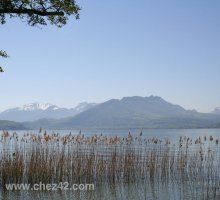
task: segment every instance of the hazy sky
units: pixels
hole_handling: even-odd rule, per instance
[[[179,104],[188,109],[194,108],[199,111],[208,112],[220,105],[220,0],[172,0],[140,0],[136,1],[122,0],[103,1],[99,0],[83,0],[78,2],[82,8],[80,20],[76,21],[72,18],[69,24],[61,29],[52,26],[33,28],[15,19],[8,20],[7,24],[0,27],[0,49],[6,50],[11,55],[9,59],[0,59],[0,64],[5,66],[5,73],[0,73],[0,110],[33,102],[49,102],[59,106],[72,107],[81,101],[100,102],[113,98],[138,95],[142,96],[157,95],[172,103]]]

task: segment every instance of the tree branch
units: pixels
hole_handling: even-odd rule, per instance
[[[35,14],[41,16],[64,16],[64,12],[60,12],[56,11],[58,12],[53,11],[55,12],[49,11],[42,11],[34,9],[20,9],[14,8],[16,9],[11,9],[5,8],[7,9],[0,9],[0,14],[4,13],[7,14],[7,13],[10,14],[27,14],[31,15]]]

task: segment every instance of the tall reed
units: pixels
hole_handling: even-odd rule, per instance
[[[97,184],[104,183],[114,184],[115,183],[134,183],[140,181],[147,181],[151,183],[160,182],[168,184],[174,180],[180,184],[186,181],[191,184],[199,181],[206,190],[215,194],[219,186],[220,174],[220,165],[219,161],[220,155],[218,139],[211,136],[202,138],[193,139],[185,137],[180,137],[178,142],[172,142],[167,139],[162,141],[158,138],[146,138],[141,134],[137,137],[133,137],[130,132],[127,137],[108,137],[101,134],[88,137],[84,136],[81,132],[76,135],[69,134],[67,135],[41,133],[37,134],[27,133],[22,136],[15,133],[11,134],[7,132],[3,132],[1,137],[0,150],[0,184],[3,189],[7,183],[28,183],[32,185],[39,182],[46,183],[55,183],[68,181],[70,183],[93,183]]]

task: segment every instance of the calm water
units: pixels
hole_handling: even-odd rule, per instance
[[[130,131],[133,136],[137,135],[137,136],[142,132],[144,137],[156,137],[162,139],[166,139],[166,138],[174,140],[179,139],[180,136],[188,136],[192,138],[200,136],[208,136],[212,135],[217,137],[220,136],[220,129],[80,129],[75,129],[71,130],[42,130],[42,132],[46,131],[48,133],[55,133],[59,132],[61,135],[65,135],[70,133],[74,134],[78,134],[80,132],[86,136],[88,136],[96,134],[101,134],[109,136],[117,136],[115,135],[122,136],[127,136]],[[8,131],[12,133],[15,132],[19,133],[22,135],[25,133],[34,133],[38,134],[40,130],[28,130],[30,131],[24,130],[20,130],[16,131]]]
[[[41,192],[37,191],[25,192],[24,191],[20,192],[3,192],[0,197],[0,199],[9,200],[13,200],[17,199],[22,200],[50,200],[48,199],[55,200],[79,200],[83,199],[87,200],[198,200],[219,200],[219,196],[215,197],[209,197],[206,193],[205,188],[198,184],[193,186],[186,183],[167,186],[167,185],[152,183],[139,182],[139,183],[125,184],[106,185],[96,186],[95,191],[71,192],[62,192],[58,191],[54,192]]]
[[[168,184],[164,183],[148,182],[140,181],[133,183],[116,183],[113,185],[105,184],[99,185],[95,185],[95,191],[79,191],[75,192],[65,191],[43,192],[31,191],[11,191],[1,192],[0,199],[46,199],[52,199],[57,200],[66,199],[71,200],[78,199],[111,200],[123,199],[140,200],[146,199],[153,200],[176,200],[180,199],[185,200],[204,199],[220,199],[220,196],[214,197],[210,196],[206,192],[207,189],[205,185],[200,183],[189,183],[185,182]],[[164,139],[168,138],[170,140],[174,141],[178,141],[181,136],[186,136],[192,138],[196,138],[205,136],[209,137],[211,135],[216,138],[220,138],[220,129],[142,129],[144,130],[138,129],[121,129],[115,130],[117,129],[94,130],[82,129],[80,132],[86,136],[97,134],[101,134],[109,136],[113,136],[117,135],[122,137],[127,136],[130,131],[133,136],[143,133],[143,137],[150,138],[154,137],[155,138]],[[78,134],[81,130],[46,130],[49,134],[55,133],[59,132],[61,135],[72,134]],[[37,130],[33,131],[28,131],[16,131],[17,133],[22,135],[26,133],[30,132],[38,134],[40,132]],[[15,131],[9,131],[12,133]],[[218,193],[220,194],[220,188]],[[41,130],[44,132],[45,130]]]

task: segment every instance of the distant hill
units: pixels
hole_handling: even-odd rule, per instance
[[[114,99],[108,101],[95,106],[91,108],[72,117],[65,118],[58,120],[53,120],[44,122],[44,120],[25,124],[26,126],[33,127],[44,125],[46,129],[47,128],[86,128],[84,127],[93,128],[205,128],[218,127],[220,123],[220,115],[212,114],[208,114],[200,113],[194,110],[187,110],[180,106],[168,102],[158,96],[142,97],[134,96],[136,97],[126,97],[120,100]]]
[[[50,119],[42,118],[44,119],[40,119],[35,121],[22,122],[22,125],[28,129],[32,129],[36,130],[40,128],[41,127],[49,129],[59,129],[62,127],[58,127],[57,124],[58,124],[62,121],[61,120],[55,119]]]
[[[11,121],[4,120],[0,120],[0,130],[25,130],[26,128],[25,126],[19,123]]]
[[[212,114],[215,114],[220,115],[220,107],[215,108],[212,112]]]
[[[73,116],[82,112],[94,106],[96,104],[92,103],[88,103],[84,102],[73,108],[69,109],[65,108],[60,108],[54,105],[48,103],[44,104],[34,103],[28,104],[21,107],[14,108],[6,110],[0,113],[0,120],[8,120],[20,122],[29,121],[33,121],[38,120],[43,118],[50,119],[50,118],[57,119]]]

